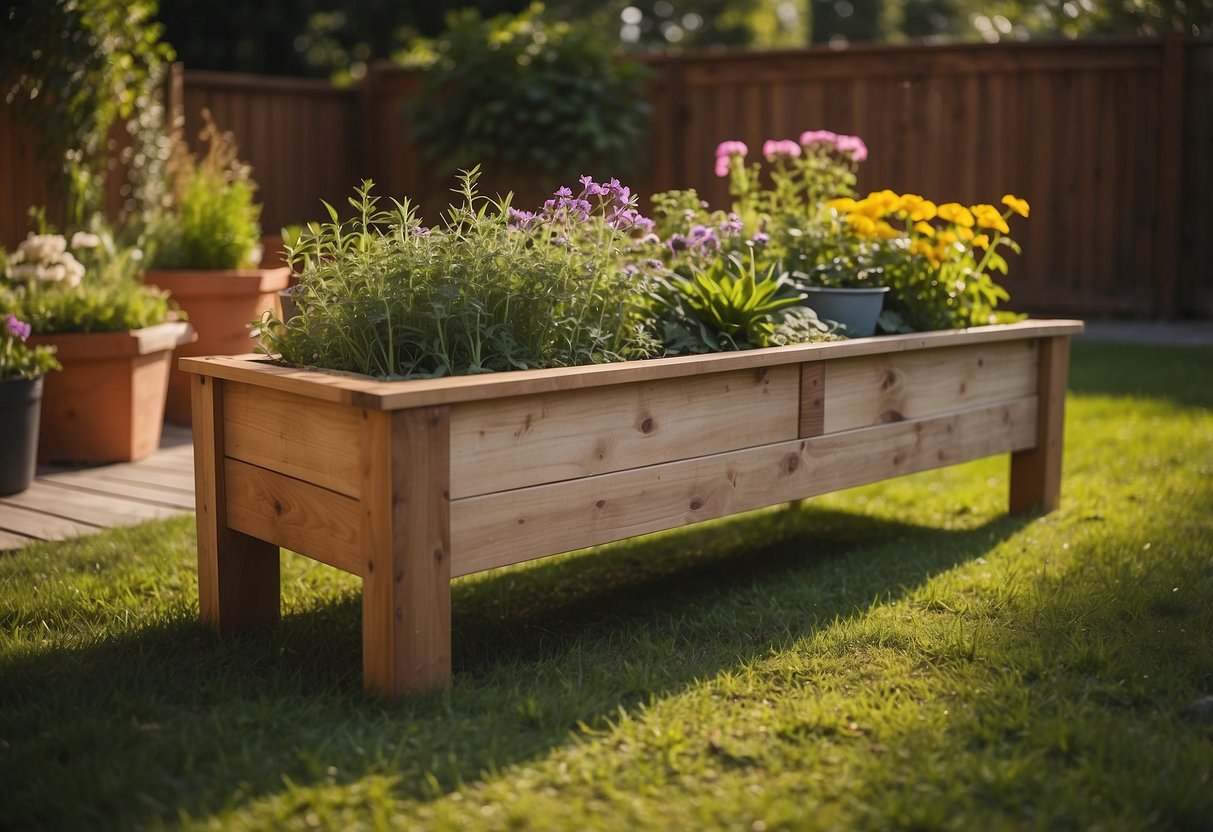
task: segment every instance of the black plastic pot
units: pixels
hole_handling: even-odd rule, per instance
[[[19,378],[0,381],[0,496],[17,493],[29,487],[35,475],[43,376],[32,379]]]

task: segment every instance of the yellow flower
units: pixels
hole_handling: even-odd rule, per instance
[[[897,238],[901,234],[888,223],[883,220],[875,224],[875,235],[881,239],[887,240]]]
[[[961,226],[970,227],[974,226],[974,218],[969,209],[958,203],[947,203],[942,205],[938,206],[938,216],[945,221],[954,223]]]
[[[944,230],[938,234],[938,242],[940,246],[945,247],[949,246],[958,240],[958,236],[953,230]]]
[[[934,237],[936,232],[934,226],[927,222],[923,221],[918,221],[913,226],[914,230],[920,234],[927,237]]]
[[[846,213],[854,210],[857,203],[853,198],[847,197],[842,197],[829,200],[826,204],[828,207],[840,213]]]
[[[1026,218],[1029,216],[1030,207],[1027,201],[1016,197],[1011,194],[1007,194],[1002,197],[1002,203],[1010,208],[1014,212],[1020,216]]]
[[[980,234],[975,237],[972,242],[974,247],[979,247],[984,249],[988,249],[990,245],[990,240],[988,234]]]
[[[993,229],[1005,234],[1010,230],[1004,218],[996,210],[981,213],[977,218],[977,222],[980,227],[985,228]]]
[[[916,194],[906,193],[900,199],[899,210],[909,211],[913,211],[923,204],[926,200],[921,196]]]
[[[876,225],[875,220],[863,213],[851,213],[846,216],[846,221],[855,232],[864,236],[870,236],[874,234],[876,229]]]
[[[928,200],[923,200],[922,202],[910,210],[910,219],[915,222],[922,221],[929,221],[937,216],[937,206],[932,202]]]
[[[958,226],[956,229],[956,233],[959,239],[966,241],[974,239],[975,232],[970,228],[962,226]]]

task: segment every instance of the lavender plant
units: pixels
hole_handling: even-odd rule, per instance
[[[346,220],[327,204],[331,222],[310,224],[288,250],[289,261],[302,278],[296,297],[299,313],[287,321],[269,315],[259,326],[262,350],[294,365],[354,372],[382,378],[425,377],[604,362],[647,357],[659,351],[644,288],[659,264],[644,261],[637,246],[652,224],[637,211],[630,190],[614,180],[604,184],[582,176],[579,193],[563,187],[534,213],[477,194],[478,167],[461,175],[460,200],[435,228],[423,227],[413,204],[394,201],[386,209],[368,180],[349,201],[356,215]]]

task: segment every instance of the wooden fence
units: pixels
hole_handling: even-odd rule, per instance
[[[796,138],[802,130],[823,128],[862,135],[872,152],[861,171],[860,188],[918,192],[940,201],[993,201],[1011,191],[1031,201],[1033,215],[1013,228],[1024,249],[1006,280],[1016,307],[1036,312],[1159,317],[1213,316],[1213,43],[1173,39],[921,47],[864,47],[847,50],[708,54],[649,59],[654,74],[647,93],[654,110],[649,138],[638,151],[644,170],[631,180],[640,193],[691,186],[716,205],[727,205],[726,184],[713,176],[713,150],[724,139],[741,139],[756,150],[766,138]],[[319,199],[340,203],[364,177],[376,180],[380,194],[416,197],[433,208],[453,182],[436,174],[410,136],[401,108],[418,81],[395,67],[378,65],[357,89],[337,89],[323,83],[188,71],[169,96],[185,115],[189,135],[196,135],[202,107],[210,108],[220,126],[235,132],[260,184],[266,229],[324,215]],[[10,243],[23,234],[25,206],[45,193],[30,173],[33,139],[12,128],[0,109],[0,174],[11,197],[0,205],[0,241]],[[535,199],[530,180],[489,169],[490,188],[515,188]]]

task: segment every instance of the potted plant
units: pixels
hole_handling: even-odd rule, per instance
[[[61,368],[54,356],[54,347],[30,346],[26,343],[31,331],[30,325],[11,312],[4,315],[4,325],[0,332],[0,496],[17,493],[28,488],[35,475],[40,409],[44,376]]]
[[[37,453],[39,461],[94,463],[135,460],[151,454],[159,445],[172,349],[194,337],[189,323],[179,320],[166,294],[138,282],[139,249],[120,244],[98,220],[90,230],[74,233],[70,239],[46,231],[30,234],[7,261],[0,301],[0,312],[15,315],[31,325],[30,347],[53,347],[64,371],[45,378]]]
[[[219,131],[207,111],[201,137],[208,147],[200,159],[190,151],[178,135],[168,167],[170,190],[168,208],[154,220],[149,231],[150,251],[144,282],[168,292],[188,316],[197,333],[197,340],[179,347],[175,357],[198,354],[237,354],[249,351],[249,322],[277,309],[277,294],[288,285],[290,271],[288,267],[259,268],[262,257],[260,207],[254,200],[256,186],[250,176],[250,168],[239,160],[233,134]],[[189,380],[174,366],[170,375],[166,418],[175,423],[190,424]]]
[[[837,332],[853,337],[871,336],[879,326],[885,332],[940,329],[1014,321],[1017,316],[995,310],[1009,296],[990,277],[990,271],[1006,272],[1006,262],[998,248],[1019,249],[1008,235],[1011,214],[1028,215],[1027,202],[1006,194],[1001,211],[988,204],[968,206],[953,203],[937,204],[919,195],[879,191],[858,200],[854,188],[857,168],[869,154],[861,138],[824,131],[805,131],[798,140],[767,140],[762,149],[767,168],[760,162],[746,163],[748,148],[740,141],[725,141],[717,147],[716,175],[729,178],[735,233],[719,235],[726,250],[744,245],[754,248],[761,266],[779,264],[819,317],[837,324]],[[693,242],[694,230],[720,224],[721,211],[708,215],[693,192],[676,191],[656,196],[658,227],[677,243],[675,229],[691,227],[683,238]]]
[[[286,321],[267,315],[260,330],[265,356],[186,358],[181,365],[193,378],[201,616],[224,633],[275,622],[279,614],[279,546],[342,569],[362,578],[364,683],[387,696],[443,687],[450,677],[450,578],[456,576],[997,453],[1011,454],[1011,509],[1054,508],[1058,498],[1062,421],[1069,337],[1082,329],[1077,321],[1040,321],[876,338],[840,339],[793,315],[783,276],[748,259],[730,259],[688,281],[651,253],[675,248],[658,238],[624,186],[583,177],[578,190],[563,188],[534,213],[477,196],[469,174],[460,203],[436,227],[424,227],[408,202],[380,211],[367,182],[353,201],[357,217],[311,226],[290,249],[291,262],[303,264],[297,314]],[[699,334],[698,348],[685,344],[687,331]]]

